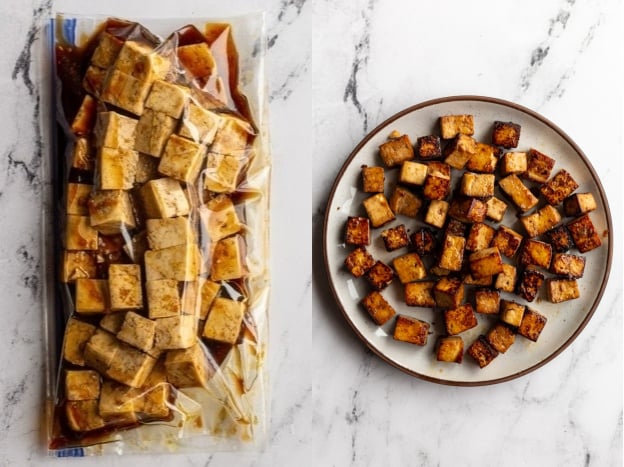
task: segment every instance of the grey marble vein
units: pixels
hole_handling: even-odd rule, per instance
[[[308,54],[303,60],[295,65],[279,85],[271,91],[269,98],[269,103],[278,100],[286,101],[290,97],[294,89],[292,84],[302,76],[308,73],[309,69],[310,58]]]

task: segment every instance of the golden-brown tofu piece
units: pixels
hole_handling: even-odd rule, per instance
[[[565,225],[560,226],[550,230],[545,233],[546,240],[552,245],[553,251],[558,252],[563,252],[567,251],[574,246],[574,243],[571,235],[569,231]]]
[[[105,423],[98,410],[98,400],[84,400],[82,401],[67,401],[65,408],[67,422],[70,429],[77,432],[85,432],[103,428]]]
[[[527,301],[532,302],[538,294],[544,281],[544,275],[533,265],[529,265],[522,273],[519,280],[516,293]]]
[[[384,189],[385,175],[383,167],[373,167],[363,166],[361,171],[362,177],[362,187],[364,192],[369,193],[383,193]]]
[[[575,299],[580,297],[580,293],[576,279],[547,279],[547,287],[549,300],[553,303],[559,303],[570,300]]]
[[[407,189],[400,186],[396,186],[389,200],[389,205],[392,211],[397,215],[403,215],[414,218],[416,217],[422,205],[422,201],[421,198]]]
[[[469,257],[469,266],[471,275],[477,278],[488,276],[492,276],[501,273],[503,270],[503,264],[501,255],[499,249],[495,246],[493,247],[485,248],[472,253]]]
[[[442,154],[440,140],[439,136],[435,135],[430,135],[417,138],[416,147],[416,152],[419,158],[423,160],[429,160],[441,158]]]
[[[435,285],[435,281],[425,281],[421,282],[411,282],[404,285],[404,291],[405,301],[408,306],[428,307],[432,308],[436,306],[436,302],[433,293],[433,289]]]
[[[94,154],[88,138],[79,137],[76,140],[73,147],[71,157],[71,167],[73,168],[90,172],[94,170]]]
[[[500,166],[500,171],[502,176],[505,176],[513,174],[520,175],[526,172],[527,168],[527,152],[507,152],[502,156]]]
[[[63,356],[66,361],[76,365],[85,366],[84,351],[85,347],[92,335],[96,332],[96,328],[94,325],[84,322],[72,317],[67,322],[64,335],[63,344]]]
[[[423,195],[426,199],[433,200],[442,200],[449,195],[451,186],[451,169],[449,165],[441,162],[432,161],[428,165],[428,170],[423,189]]]
[[[387,251],[393,251],[406,246],[409,244],[409,239],[404,223],[399,225],[382,231],[380,235],[384,243],[385,247]]]
[[[494,288],[506,292],[513,293],[515,289],[517,271],[515,266],[511,264],[503,263],[502,270],[497,276],[495,281]]]
[[[371,222],[372,227],[375,228],[379,227],[395,219],[395,215],[391,209],[385,196],[383,193],[378,193],[364,200],[363,205]]]
[[[476,153],[477,149],[475,140],[470,136],[460,134],[447,144],[443,153],[445,157],[444,162],[452,167],[460,170],[464,168],[466,164]]]
[[[520,325],[524,313],[526,308],[525,306],[515,302],[505,300],[501,300],[500,318],[504,322],[512,326],[517,327]]]
[[[527,308],[524,314],[520,325],[518,328],[518,334],[534,342],[536,342],[547,322],[547,318],[536,311],[529,308]]]
[[[461,237],[465,237],[466,233],[466,224],[456,219],[450,218],[447,223],[444,232],[445,235],[452,235]]]
[[[555,164],[555,160],[544,154],[534,149],[530,149],[527,154],[527,169],[523,176],[525,178],[532,181],[540,183],[545,183],[548,179]]]
[[[167,352],[165,360],[165,367],[167,375],[167,380],[176,387],[205,387],[207,383],[212,377],[216,370],[204,351],[203,346],[199,341],[192,346],[186,349],[180,349]]]
[[[100,391],[100,376],[96,371],[90,370],[65,370],[65,398],[70,401],[89,400],[99,399]]]
[[[484,173],[494,173],[498,163],[501,150],[491,145],[477,142],[476,145],[476,150],[466,164],[466,169],[473,172]]]
[[[486,198],[494,195],[495,178],[494,174],[480,174],[469,172],[464,172],[461,180],[460,191],[464,196]]]
[[[579,193],[568,196],[563,202],[563,206],[564,212],[567,217],[576,217],[594,210],[598,207],[592,193]]]
[[[497,323],[487,332],[486,337],[487,341],[494,349],[500,353],[505,353],[514,342],[515,340],[515,333],[513,329],[504,323]]]
[[[497,290],[483,289],[479,289],[475,291],[475,312],[483,314],[498,314],[500,310],[500,294]]]
[[[474,310],[471,304],[465,304],[456,308],[448,309],[444,311],[445,326],[446,330],[449,335],[456,335],[469,329],[476,327],[478,323]]]
[[[569,278],[580,278],[584,275],[585,261],[585,257],[561,253],[555,253],[551,263],[550,272],[559,275],[566,276]]]
[[[378,291],[373,291],[364,298],[361,302],[363,306],[375,322],[377,324],[381,326],[393,317],[396,313],[393,308]]]
[[[557,209],[550,205],[546,205],[534,213],[526,216],[520,216],[520,220],[528,234],[529,237],[534,237],[541,235],[554,227],[561,219],[561,217]]]
[[[588,214],[586,214],[568,223],[567,227],[579,251],[583,253],[590,251],[601,246],[601,240]]]
[[[486,203],[487,210],[486,215],[487,218],[496,222],[501,222],[505,214],[507,208],[507,204],[498,198],[493,195]]]
[[[451,202],[448,212],[449,216],[462,222],[468,223],[483,222],[485,219],[487,211],[486,203],[476,198],[473,198],[460,196],[456,196]]]
[[[87,136],[92,132],[95,122],[97,114],[97,100],[90,95],[86,94],[71,124],[71,131],[77,136]]]
[[[177,52],[178,58],[187,73],[192,77],[196,79],[205,80],[213,74],[216,70],[217,65],[210,48],[206,42],[200,42],[192,44],[177,47]]]
[[[402,284],[422,279],[427,276],[426,269],[420,257],[417,253],[409,253],[393,259],[393,266]]]
[[[469,346],[467,352],[478,364],[480,368],[483,368],[492,362],[498,355],[498,351],[491,346],[483,335],[480,335],[475,342]]]
[[[452,271],[460,271],[463,264],[463,258],[466,242],[465,238],[449,234],[445,236],[442,246],[440,257],[437,265],[442,268]]]
[[[392,269],[381,261],[377,261],[366,273],[366,278],[369,283],[373,288],[377,290],[381,290],[387,287],[393,281],[394,277],[394,273]]]
[[[442,139],[450,139],[460,134],[471,136],[474,134],[474,119],[473,115],[463,114],[461,115],[447,115],[439,117],[440,131]]]
[[[499,181],[499,185],[502,190],[522,212],[526,212],[537,204],[538,200],[528,188],[523,183],[517,175],[511,174]]]
[[[436,305],[441,308],[455,308],[459,306],[464,297],[464,284],[459,278],[453,277],[441,277],[433,288]]]
[[[552,257],[552,248],[550,244],[532,239],[526,239],[524,242],[519,255],[519,263],[523,266],[536,265],[547,270],[549,268]]]
[[[414,152],[413,147],[409,138],[406,134],[390,140],[384,143],[379,147],[380,155],[384,163],[388,167],[392,167],[400,165],[406,161],[414,159]]]
[[[411,236],[411,241],[413,246],[415,250],[421,257],[425,255],[429,254],[434,250],[435,246],[435,238],[433,233],[430,229],[426,228],[422,228],[414,232]]]
[[[427,322],[404,315],[398,315],[396,320],[393,334],[393,338],[396,340],[406,342],[417,345],[422,346],[426,345],[430,326]]]
[[[375,262],[372,256],[368,253],[364,247],[358,247],[347,256],[345,260],[345,265],[352,275],[357,278],[363,276],[368,270],[374,266]]]
[[[466,251],[478,251],[487,248],[490,244],[497,230],[486,224],[481,222],[476,222],[470,228],[466,243]]]
[[[477,278],[473,276],[469,273],[464,273],[463,280],[464,284],[469,285],[474,285],[478,286],[487,287],[491,286],[493,282],[493,276],[486,276]]]
[[[518,146],[521,130],[521,125],[511,122],[495,121],[492,136],[492,144],[503,147],[506,149],[515,148]]]
[[[435,227],[442,228],[446,220],[447,214],[450,206],[449,203],[443,200],[432,200],[429,205],[424,219],[425,223],[426,223]]]
[[[438,361],[448,362],[461,363],[463,359],[463,352],[464,346],[462,338],[459,336],[447,336],[438,338],[436,357]]]
[[[491,246],[498,248],[501,254],[511,259],[515,255],[521,244],[523,239],[522,235],[503,225],[501,225],[492,240]]]
[[[223,297],[217,297],[214,301],[208,315],[203,332],[203,337],[215,341],[231,344],[235,344],[239,336],[246,307],[244,303]]]
[[[558,173],[540,187],[540,192],[546,199],[549,204],[555,206],[559,204],[574,191],[580,186],[578,184],[574,179],[569,172],[562,168]]]
[[[370,244],[370,222],[368,218],[354,216],[350,216],[347,220],[345,236],[345,243],[349,245],[366,246]]]
[[[399,176],[399,182],[410,185],[415,185],[420,186],[424,184],[428,170],[428,165],[417,162],[411,161],[406,161],[402,164]]]

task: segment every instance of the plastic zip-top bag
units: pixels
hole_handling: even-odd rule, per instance
[[[57,456],[139,452],[209,451],[254,448],[264,443],[268,423],[266,361],[269,293],[268,216],[270,165],[264,69],[264,27],[261,13],[225,19],[155,20],[136,22],[110,18],[58,16],[50,23],[55,125],[51,155],[45,170],[52,183],[49,202],[49,279],[44,296],[48,337],[48,450]]]

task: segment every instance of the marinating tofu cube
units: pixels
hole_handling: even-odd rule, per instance
[[[527,301],[532,302],[537,296],[544,281],[544,275],[540,272],[539,272],[535,266],[531,265],[526,268],[523,272],[518,283],[516,293]]]
[[[85,400],[83,401],[67,401],[65,407],[65,414],[67,423],[70,429],[76,432],[86,432],[102,428],[105,426],[105,422],[98,412],[98,400]]]
[[[148,95],[150,89],[151,83],[147,81],[138,79],[128,74],[122,72],[114,68],[110,72],[101,93],[101,99],[105,102],[113,105],[140,117],[144,110],[144,103]]]
[[[146,290],[148,306],[149,318],[152,319],[168,317],[179,315],[181,310],[181,299],[178,286],[178,281],[171,279],[162,279],[160,280],[146,281]]]
[[[99,190],[129,190],[133,187],[136,177],[138,162],[138,154],[135,150],[119,149],[121,148],[114,149],[103,147],[98,152],[96,160],[98,169],[97,186]]]
[[[207,156],[204,185],[207,190],[217,193],[231,193],[235,191],[238,185],[238,182],[244,166],[244,161],[240,158],[236,156],[224,155],[213,152],[214,144]]]
[[[108,69],[101,68],[94,65],[90,65],[85,72],[82,82],[82,86],[85,91],[96,96],[100,96],[106,82],[108,75]]]
[[[107,68],[113,65],[123,45],[123,41],[115,36],[106,32],[103,32],[99,35],[98,44],[94,51],[90,61],[92,64],[102,68]]]
[[[580,256],[558,253],[556,253],[553,258],[551,263],[550,272],[559,275],[563,275],[572,278],[580,278],[584,275],[585,262],[585,258]]]
[[[190,75],[195,78],[208,78],[216,71],[216,63],[209,46],[205,41],[193,44],[187,45],[177,47],[177,53],[179,61]]]
[[[245,262],[244,247],[245,244],[242,236],[237,234],[233,236],[222,239],[217,242],[212,253],[212,262],[210,270],[210,276],[213,281],[228,280],[238,279],[245,276],[248,272]]]
[[[97,279],[77,279],[75,283],[76,284],[75,295],[75,306],[76,312],[83,314],[100,313],[104,313],[110,309],[109,298],[109,289],[107,280]]]
[[[63,356],[66,361],[75,365],[85,366],[84,351],[85,347],[90,338],[96,331],[96,327],[93,325],[74,318],[69,318],[66,325],[63,343]]]
[[[84,216],[88,215],[88,202],[89,196],[94,186],[88,184],[68,183],[67,186],[67,193],[66,210],[67,214],[73,215]]]
[[[574,194],[564,199],[563,204],[564,212],[567,217],[573,217],[590,212],[597,208],[596,202],[592,193],[577,193],[579,194]]]
[[[523,239],[522,235],[503,225],[501,225],[498,229],[492,241],[491,246],[498,248],[501,254],[511,259],[516,253],[521,244]]]
[[[522,212],[528,211],[538,203],[538,199],[533,194],[523,183],[517,175],[511,174],[499,181],[499,185],[502,190]]]
[[[454,168],[459,169],[463,169],[466,164],[476,153],[476,141],[470,136],[460,134],[447,144],[443,153],[445,157],[444,162]]]
[[[170,414],[170,410],[168,406],[171,392],[171,386],[167,380],[167,373],[165,365],[165,360],[161,359],[156,364],[154,368],[146,380],[142,389],[142,393],[141,397],[142,401],[139,405],[142,405],[141,411],[141,419],[164,419],[168,418]],[[182,352],[185,350],[175,350],[170,352]]]
[[[152,320],[144,317],[134,312],[127,312],[125,316],[124,320],[120,329],[116,336],[120,340],[137,348],[147,353],[153,346],[156,323]]]
[[[475,312],[483,314],[498,314],[500,310],[500,293],[495,290],[484,289],[480,289],[475,291],[475,303],[476,307]]]
[[[69,215],[66,217],[65,248],[70,251],[75,250],[98,250],[98,231],[91,227],[89,217],[85,216]]]
[[[430,200],[442,200],[449,195],[451,186],[451,169],[449,165],[444,163],[434,161],[429,163],[423,190],[423,196]]]
[[[378,261],[366,272],[366,278],[373,288],[377,290],[381,290],[387,287],[391,283],[394,278],[394,273],[392,269],[388,266],[380,261]]]
[[[200,281],[200,295],[199,320],[205,320],[207,316],[208,312],[214,301],[219,293],[221,286],[219,283],[208,280]]]
[[[177,122],[174,118],[164,113],[148,108],[142,114],[136,126],[134,148],[136,150],[154,157],[159,158],[162,153],[169,138],[174,132]]]
[[[96,260],[92,253],[85,251],[63,251],[63,264],[61,274],[61,281],[64,283],[70,283],[80,278],[95,278],[97,271]]]
[[[436,302],[433,293],[433,289],[435,285],[435,281],[425,281],[421,282],[412,282],[404,284],[404,291],[405,301],[408,306],[428,307],[432,308],[436,306]]]
[[[393,334],[393,338],[396,340],[406,342],[417,345],[422,346],[426,345],[429,331],[429,323],[417,319],[402,315],[398,315],[396,320]]]
[[[434,250],[435,246],[435,237],[433,233],[430,229],[426,228],[421,228],[414,233],[411,237],[411,241],[413,246],[415,250],[421,257],[430,254]]]
[[[104,147],[114,149],[125,149],[130,150],[134,149],[135,137],[135,131],[137,123],[136,119],[130,118],[113,111],[98,112],[96,125],[94,130],[95,136],[96,146],[101,148]]]
[[[131,422],[136,420],[136,412],[141,409],[141,393],[137,388],[133,388],[113,381],[105,381],[102,387],[102,392],[99,403],[99,412],[102,417],[107,420],[124,421]]]
[[[362,177],[362,183],[363,191],[367,193],[383,193],[384,187],[385,176],[383,167],[373,167],[363,166],[361,171]]]
[[[527,169],[527,152],[506,152],[502,157],[500,167],[501,175],[505,176],[513,174],[520,175],[525,173]]]
[[[370,222],[368,218],[354,216],[350,216],[347,221],[345,236],[345,243],[349,245],[366,246],[370,244]]]
[[[501,273],[503,270],[503,264],[501,255],[499,249],[496,247],[490,247],[472,253],[469,257],[469,266],[471,275],[477,278],[488,276],[492,276]]]
[[[503,263],[502,267],[502,271],[498,274],[495,281],[494,288],[505,292],[514,293],[515,288],[517,273],[516,267],[514,265]]]
[[[529,308],[527,308],[524,314],[520,325],[518,329],[518,334],[534,342],[538,340],[539,336],[546,324],[547,318],[536,311]]]
[[[98,373],[92,370],[65,370],[65,398],[70,401],[91,400],[98,399],[100,392],[100,377]]]
[[[190,209],[188,200],[180,184],[180,182],[171,178],[161,178],[147,182],[141,189],[140,193],[145,211],[148,218],[165,218],[188,215]]]
[[[92,132],[97,114],[97,102],[91,95],[87,94],[83,99],[78,111],[71,124],[71,129],[74,135],[79,136],[87,136]]]
[[[560,226],[550,230],[545,233],[546,240],[553,246],[553,251],[558,252],[563,252],[567,251],[574,246],[573,240],[569,231],[565,225]]]
[[[444,139],[450,139],[460,134],[472,136],[474,133],[474,116],[465,114],[463,115],[446,115],[439,118],[440,129],[441,137]]]
[[[378,291],[373,291],[364,298],[361,302],[363,306],[375,322],[377,324],[381,326],[393,317],[396,313],[392,306],[390,305]]]
[[[434,200],[430,202],[427,211],[424,222],[435,227],[441,228],[444,226],[449,208],[449,203],[443,200]]]
[[[384,243],[385,247],[387,251],[393,251],[400,248],[407,246],[409,244],[409,240],[407,232],[403,223],[395,227],[387,229],[381,232],[381,237]]]
[[[576,279],[547,279],[547,287],[549,300],[553,303],[559,303],[580,297],[580,293]]]
[[[196,336],[197,324],[195,316],[182,314],[181,315],[155,319],[156,325],[154,339],[154,347],[167,350],[187,348],[192,346],[197,340]]]
[[[121,329],[123,322],[125,318],[126,312],[117,312],[115,313],[109,313],[105,314],[99,322],[99,327],[113,334],[117,334]]]
[[[135,183],[139,184],[143,184],[153,179],[160,177],[158,170],[159,159],[143,153],[139,153],[138,158],[135,176]]]
[[[500,353],[505,353],[514,342],[515,340],[515,331],[504,323],[497,323],[487,332],[486,337],[487,341],[494,349]]]
[[[462,222],[469,223],[482,222],[485,220],[487,209],[485,202],[475,198],[456,196],[451,202],[448,212],[449,216]]]
[[[208,315],[203,332],[203,337],[212,340],[225,343],[235,344],[240,333],[241,325],[245,311],[245,307],[244,303],[221,297],[217,297],[214,301]]]
[[[486,203],[487,210],[486,211],[486,216],[487,218],[496,222],[501,222],[505,214],[507,208],[507,204],[501,200],[493,196]]]
[[[515,302],[505,300],[501,300],[500,318],[504,322],[512,326],[517,327],[520,325],[526,307],[522,305]]]
[[[368,198],[363,201],[364,207],[371,222],[373,228],[379,227],[395,219],[395,216],[390,207],[383,193],[379,193]]]
[[[473,285],[487,287],[491,286],[493,282],[493,276],[475,277],[469,273],[463,274],[463,280],[464,284],[469,285]]]
[[[199,208],[200,218],[208,236],[212,241],[216,241],[239,232],[243,226],[240,221],[231,198],[225,195],[219,195],[213,198]]]
[[[463,256],[466,242],[465,238],[449,234],[444,237],[440,258],[437,264],[440,267],[452,271],[460,271],[463,263]]]
[[[126,344],[120,343],[117,352],[106,373],[109,378],[126,385],[135,388],[140,388],[144,383],[147,377],[152,370],[156,362],[156,359],[145,353]],[[163,318],[167,320],[172,318]]]
[[[345,265],[354,277],[361,277],[374,266],[375,262],[372,256],[368,253],[364,247],[358,247],[347,256],[345,260]]]
[[[494,174],[478,174],[470,172],[465,172],[462,177],[460,191],[462,195],[473,197],[489,197],[494,195],[494,190],[495,178]]]
[[[473,172],[493,174],[496,169],[501,151],[499,148],[486,144],[477,142],[475,152],[466,163],[466,169]]]
[[[545,183],[548,179],[555,164],[555,160],[544,154],[534,149],[530,149],[527,154],[527,170],[523,175],[523,177],[529,180],[540,183]]]
[[[161,112],[175,119],[180,118],[189,98],[189,89],[185,87],[181,86],[161,80],[156,80],[152,85],[150,92],[145,103],[145,107],[153,110],[157,112]]]
[[[165,366],[167,374],[167,379],[173,386],[182,388],[187,387],[204,387],[214,374],[215,368],[208,359],[204,352],[203,347],[199,342],[189,348],[181,350],[173,350],[168,352],[165,361]]]
[[[199,271],[200,261],[199,252],[196,245],[192,244],[185,244],[166,248],[158,250],[148,250],[145,254],[145,263],[146,281],[166,279],[171,279],[179,281],[194,281]]]
[[[520,220],[524,227],[530,237],[535,237],[544,233],[553,228],[561,219],[561,217],[557,209],[550,205],[546,205],[534,213],[526,216],[520,216]]]
[[[77,138],[72,149],[71,162],[71,167],[77,169],[91,172],[94,168],[94,155],[88,139],[86,138]]]
[[[122,73],[127,74],[139,80],[143,80],[148,81],[150,85],[154,80],[163,79],[169,70],[171,64],[168,58],[161,55],[154,50],[152,46],[146,43],[130,40],[124,42],[113,68]]]
[[[111,235],[134,229],[136,227],[136,223],[132,206],[128,192],[121,190],[109,190],[105,191],[95,191],[91,193],[89,203],[90,225],[99,232],[105,235]]]
[[[390,140],[380,145],[379,149],[381,158],[387,167],[392,167],[400,165],[404,162],[414,159],[414,151],[410,139],[406,134]]]
[[[182,136],[202,144],[211,144],[215,137],[217,131],[222,123],[222,119],[215,113],[205,109],[191,101],[186,107],[184,111],[179,133]]]
[[[559,204],[574,191],[580,186],[578,184],[566,170],[561,169],[558,173],[540,187],[540,192],[546,199],[549,204],[555,206]]]
[[[422,279],[426,276],[426,269],[420,257],[417,253],[409,253],[393,259],[393,266],[402,284]]]
[[[254,132],[252,127],[246,122],[237,118],[223,115],[212,142],[210,151],[216,155],[237,156],[233,158],[237,160],[241,157],[245,155],[248,149],[247,140]]]
[[[141,281],[141,269],[139,265],[133,264],[111,264],[108,269],[110,297],[110,305],[112,311],[139,309],[143,309],[143,303]]]
[[[464,347],[462,338],[459,336],[447,336],[438,338],[436,357],[438,361],[460,363],[463,361],[463,353]]]
[[[204,146],[174,134],[169,137],[160,161],[158,169],[160,173],[181,181],[191,183],[197,178],[205,155],[206,148]]]
[[[188,217],[172,217],[174,218],[154,219],[146,219],[147,239],[150,249],[157,250],[174,246],[182,245],[195,242],[195,236]]]
[[[416,147],[416,152],[419,158],[423,160],[429,160],[441,158],[442,154],[440,140],[439,136],[433,135],[430,135],[417,138]]]
[[[416,195],[407,189],[399,186],[396,186],[389,200],[389,205],[392,211],[396,214],[415,218],[419,211],[422,205],[422,200]]]
[[[459,306],[464,297],[464,284],[459,278],[451,277],[442,277],[433,288],[435,300],[438,307],[445,308],[455,308]]]
[[[456,308],[448,309],[444,311],[445,326],[446,330],[449,335],[455,335],[477,326],[477,319],[471,304],[465,304]]]
[[[552,257],[552,247],[547,243],[531,239],[526,239],[523,244],[519,258],[519,263],[524,266],[527,266],[533,264],[548,270]]]
[[[402,164],[399,176],[399,180],[401,183],[413,185],[423,185],[426,177],[428,168],[426,164],[410,161],[406,161]]]
[[[112,362],[116,357],[121,343],[111,334],[101,329],[97,329],[93,335],[89,339],[84,348],[84,358],[85,364],[101,373],[106,375]]]
[[[478,251],[487,248],[490,244],[497,230],[486,224],[481,222],[476,222],[470,227],[469,234],[466,241],[466,251]]]
[[[511,122],[495,121],[492,136],[492,144],[503,147],[506,149],[515,148],[518,146],[521,130],[521,125]]]
[[[601,240],[588,214],[586,214],[568,223],[567,227],[579,251],[583,253],[590,251],[601,246]]]

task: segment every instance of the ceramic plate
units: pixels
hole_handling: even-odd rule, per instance
[[[503,382],[528,373],[550,361],[570,344],[587,324],[599,303],[608,279],[612,255],[611,218],[604,190],[587,157],[568,135],[541,115],[519,105],[498,99],[476,96],[456,96],[429,101],[410,107],[388,119],[369,134],[350,155],[338,175],[329,197],[324,228],[324,252],[329,282],[338,304],[347,322],[368,347],[387,362],[410,374],[434,382],[453,385],[482,385]],[[382,293],[398,313],[410,316],[432,323],[427,344],[423,347],[393,340],[394,318],[382,326],[376,325],[358,302],[372,290],[364,278],[354,278],[344,267],[344,259],[354,247],[343,244],[347,216],[366,216],[362,202],[369,195],[361,191],[361,166],[383,166],[378,154],[378,148],[393,130],[408,134],[413,143],[420,135],[439,134],[438,117],[452,114],[473,114],[475,121],[475,140],[489,143],[494,120],[511,121],[522,125],[518,151],[535,148],[557,160],[552,174],[564,167],[580,185],[577,192],[592,192],[599,207],[589,214],[602,240],[602,246],[583,255],[586,259],[585,275],[578,281],[581,294],[580,298],[559,304],[549,303],[544,285],[531,307],[547,317],[548,322],[536,343],[518,335],[511,348],[482,369],[466,354],[462,364],[438,362],[435,355],[436,338],[444,333],[443,315],[440,310],[406,306],[403,296],[403,287],[396,278]],[[406,248],[387,253],[380,237],[380,231],[404,223],[410,233],[422,226],[422,210],[417,219],[399,216],[391,223],[371,231],[371,245],[367,248],[374,258],[391,265],[391,259],[407,252]],[[461,334],[466,349],[480,334],[484,334],[496,321],[496,317],[478,314],[478,326]],[[511,204],[502,223],[521,233],[526,234],[517,219],[518,212]],[[386,169],[385,194],[389,198],[398,177],[398,169]],[[521,297],[501,292],[501,298],[528,304]],[[460,172],[453,170],[453,180],[458,179]],[[580,254],[575,248],[569,253]],[[495,228],[498,224],[487,221]],[[508,202],[500,193],[496,195]]]

